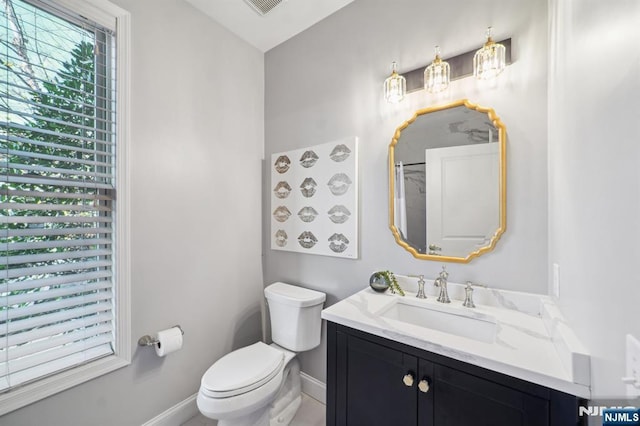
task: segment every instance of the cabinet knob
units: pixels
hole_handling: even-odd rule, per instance
[[[429,383],[427,379],[423,379],[418,383],[418,387],[421,392],[426,393],[429,391],[430,387]]]
[[[407,387],[411,387],[413,385],[414,381],[414,375],[411,373],[407,373],[403,378],[403,382]]]

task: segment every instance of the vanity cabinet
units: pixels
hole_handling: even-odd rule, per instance
[[[579,398],[502,374],[333,323],[328,321],[327,410],[327,426],[413,426],[570,426],[581,425],[578,415]]]

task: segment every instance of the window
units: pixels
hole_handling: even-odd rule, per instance
[[[109,3],[63,0],[54,3],[37,0],[4,0],[5,5],[0,22],[0,231],[0,408],[0,414],[127,364],[130,358],[128,312],[128,261],[126,162],[126,38],[128,34],[128,14]]]

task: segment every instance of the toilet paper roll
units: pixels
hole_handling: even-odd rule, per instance
[[[177,327],[173,327],[168,329],[160,331],[156,334],[156,338],[158,342],[155,346],[155,351],[158,356],[163,357],[182,348],[183,340],[182,330]]]

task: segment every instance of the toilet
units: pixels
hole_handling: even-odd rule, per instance
[[[198,409],[206,417],[218,420],[218,426],[264,426],[289,425],[301,403],[301,392],[300,369],[296,353],[312,349],[320,345],[321,323],[321,310],[326,297],[324,293],[279,282],[265,287],[264,292],[269,308],[273,343],[270,345],[260,342],[238,349],[224,356],[213,364],[203,375],[197,398]]]

